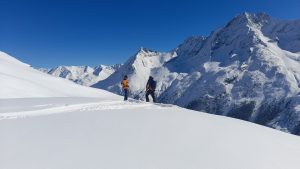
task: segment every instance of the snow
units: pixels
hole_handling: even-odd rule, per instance
[[[58,77],[61,77],[73,81],[78,84],[86,86],[90,86],[96,83],[105,79],[118,70],[121,65],[117,64],[112,66],[100,65],[95,67],[85,66],[59,66],[55,68],[49,69],[41,68],[37,69],[48,74]]]
[[[129,84],[130,88],[130,93],[131,97],[135,97],[139,96],[144,95],[146,83],[150,75],[153,75],[156,68],[162,67],[162,65],[171,59],[176,57],[175,53],[165,53],[153,51],[145,48],[142,48],[133,56],[113,74],[106,79],[95,84],[91,86],[93,87],[100,88],[108,90],[118,94],[121,93],[122,89],[120,83],[124,76],[124,75],[128,75]],[[173,75],[169,76],[170,77]]]
[[[152,168],[177,169],[187,168],[224,169],[299,169],[300,137],[244,121],[194,111],[167,104],[154,104],[136,100],[122,101],[122,97],[114,95],[102,90],[85,87],[60,78],[54,77],[36,70],[1,52],[0,59],[0,77],[7,77],[0,87],[5,93],[1,91],[0,108],[0,169],[18,169],[22,168],[39,169],[72,169],[76,168],[103,169],[121,168],[126,169]],[[192,78],[182,74],[178,74],[177,79]],[[194,73],[192,77],[199,78],[202,74]],[[15,90],[19,92],[11,92]]]
[[[0,86],[0,98],[17,98],[40,97],[100,97],[118,97],[110,93],[97,89],[85,87],[80,85],[76,85],[68,80],[51,76],[39,71],[32,68],[28,65],[21,62],[8,55],[2,52],[0,54],[0,77],[1,81]]]
[[[298,169],[300,152],[300,138],[268,128],[242,121],[214,115],[188,110],[174,106],[166,105],[154,105],[149,103],[130,101],[132,102],[114,101],[108,99],[74,98],[43,98],[38,100],[30,98],[17,99],[4,99],[4,105],[11,108],[8,112],[0,109],[0,150],[0,168],[12,169],[25,168],[35,169],[44,168],[68,169],[81,168],[103,168],[107,169],[114,168],[162,168],[166,169],[197,168],[213,169],[217,168],[230,169],[280,169],[285,168]],[[27,108],[23,110],[21,106],[14,108],[16,103],[21,103]]]

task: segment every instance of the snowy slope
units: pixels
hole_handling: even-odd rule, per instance
[[[37,70],[50,74],[54,76],[60,77],[71,80],[78,84],[86,86],[90,86],[100,81],[105,79],[115,72],[122,65],[116,65],[110,66],[100,65],[93,68],[94,67],[84,66],[59,66],[55,68],[49,69],[41,68]]]
[[[146,83],[147,77],[151,74],[158,83],[156,94],[160,102],[174,104],[191,109],[196,110],[233,117],[253,122],[296,134],[300,135],[300,112],[298,108],[300,93],[300,47],[300,20],[288,21],[284,21],[272,18],[264,13],[250,14],[246,12],[235,17],[223,27],[214,31],[207,37],[200,36],[194,37],[190,37],[175,49],[164,54],[172,57],[164,62],[161,66],[149,69],[141,66],[136,69],[123,69],[122,74],[127,74],[131,77],[129,83],[133,85],[131,91],[131,97],[144,100],[144,84]],[[94,87],[105,89],[120,94],[119,85],[121,78],[121,73],[116,72],[104,81],[95,84]],[[134,62],[131,57],[128,62],[124,64],[124,68],[130,68]],[[144,75],[142,77],[136,75],[136,74]],[[141,59],[135,58],[137,62]]]
[[[1,81],[0,86],[0,98],[17,98],[40,97],[71,97],[69,96],[78,97],[117,97],[112,94],[103,90],[99,90],[78,85],[65,79],[57,78],[41,72],[32,68],[28,65],[23,63],[8,55],[6,53],[0,52],[0,77]]]
[[[300,143],[300,138],[292,135],[243,121],[184,109],[173,106],[148,104],[140,102],[109,101],[104,98],[100,99],[82,98],[48,98],[40,99],[25,98],[19,99],[2,100],[4,105],[11,108],[9,112],[0,110],[0,164],[0,168],[11,169],[27,168],[34,169],[47,168],[64,169],[84,168],[95,169],[113,169],[117,168],[128,169],[151,168],[178,169],[186,168],[225,169],[280,169],[284,168],[293,169],[299,169]],[[16,103],[24,105],[28,109],[23,111],[21,107],[13,108]]]

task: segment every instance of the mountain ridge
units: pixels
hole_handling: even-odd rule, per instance
[[[128,74],[131,87],[131,97],[144,100],[145,89],[145,83],[151,74],[157,82],[157,89],[156,94],[160,102],[174,104],[191,109],[210,113],[223,115],[250,121],[274,128],[293,133],[298,134],[300,123],[298,116],[300,117],[299,109],[295,109],[298,102],[300,72],[297,67],[300,67],[300,47],[300,32],[297,28],[300,20],[286,21],[274,19],[264,13],[251,14],[249,13],[244,13],[235,17],[223,27],[211,33],[208,37],[198,36],[189,38],[177,47],[169,52],[164,53],[164,55],[170,55],[169,59],[163,60],[161,66],[153,67],[142,64],[136,65],[132,64],[136,61],[143,63],[147,62],[144,57],[125,63],[121,73],[116,72],[103,81],[96,83],[93,87],[105,89],[115,93],[121,94],[121,87],[119,82],[124,74]],[[147,51],[141,55],[146,56],[151,52]],[[162,58],[163,55],[157,55],[156,58]],[[289,37],[292,37],[292,41],[288,41]],[[142,77],[136,75],[142,73]]]
[[[58,77],[64,78],[72,81],[78,84],[86,86],[90,86],[100,81],[105,79],[112,74],[121,67],[121,64],[117,64],[111,66],[101,65],[93,67],[87,66],[60,66],[53,68],[49,69],[41,68],[37,69],[48,74]]]

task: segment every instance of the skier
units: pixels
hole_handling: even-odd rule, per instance
[[[149,102],[149,96],[150,94],[152,98],[154,103],[156,102],[155,96],[154,94],[156,86],[156,81],[154,81],[152,76],[150,76],[146,85],[146,102]]]
[[[125,75],[121,83],[124,94],[124,100],[125,102],[128,98],[128,92],[129,86],[128,79],[127,75]]]

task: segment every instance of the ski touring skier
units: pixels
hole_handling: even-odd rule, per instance
[[[127,101],[128,100],[128,96],[129,84],[127,75],[125,75],[121,83],[124,95],[124,101]]]
[[[146,102],[149,102],[149,96],[150,94],[154,103],[156,102],[155,96],[154,92],[155,93],[156,84],[156,80],[155,82],[152,76],[150,76],[146,85]]]

